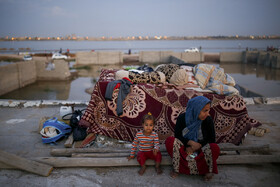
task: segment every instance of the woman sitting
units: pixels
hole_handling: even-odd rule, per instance
[[[209,180],[213,177],[213,173],[218,173],[216,161],[220,153],[220,149],[215,142],[215,130],[213,121],[209,114],[211,101],[207,98],[203,96],[198,96],[193,98],[188,101],[186,112],[180,115],[177,120],[175,128],[175,137],[168,137],[165,142],[166,148],[171,158],[172,158],[173,170],[171,173],[172,178],[178,177],[179,173],[188,174],[186,175],[192,174],[205,175],[205,180]]]

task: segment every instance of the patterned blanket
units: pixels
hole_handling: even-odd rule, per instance
[[[236,94],[234,95],[239,95],[239,91],[235,88],[234,89],[235,83],[235,82],[233,78],[229,75],[225,73],[223,68],[217,67],[213,65],[205,64],[199,64],[194,67],[194,71],[195,77],[198,83],[202,89],[206,88],[213,91],[218,94],[223,95],[231,95]]]
[[[95,85],[89,104],[80,122],[80,126],[88,127],[88,132],[93,133],[100,134],[120,140],[133,141],[135,134],[142,128],[141,123],[142,116],[150,112],[155,118],[155,130],[159,135],[160,142],[162,142],[168,137],[173,135],[177,117],[185,111],[188,100],[193,97],[202,95],[208,98],[212,101],[212,105],[210,113],[215,123],[216,135],[217,143],[233,143],[237,145],[241,142],[245,134],[251,127],[260,125],[259,122],[249,117],[244,100],[241,96],[227,96],[211,93],[199,92],[194,90],[176,89],[174,87],[166,88],[160,87],[156,84],[151,84],[145,83],[132,85],[129,93],[123,103],[123,116],[117,116],[116,111],[116,104],[118,93],[118,88],[113,92],[112,101],[105,100],[104,96],[105,94],[107,84],[114,79],[114,74],[117,70],[110,70],[106,69],[101,72],[99,81]]]

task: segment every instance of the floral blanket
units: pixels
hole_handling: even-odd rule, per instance
[[[80,125],[88,128],[88,132],[99,134],[120,140],[133,141],[135,134],[142,128],[141,123],[142,116],[150,112],[155,118],[155,131],[159,134],[159,138],[162,143],[168,137],[173,135],[177,117],[185,111],[188,100],[196,96],[202,95],[208,98],[212,101],[212,105],[210,113],[215,123],[216,135],[217,143],[229,143],[240,144],[244,136],[251,127],[260,125],[259,122],[249,117],[244,100],[241,96],[227,96],[204,92],[199,92],[194,90],[184,89],[180,89],[161,87],[156,84],[151,84],[145,83],[132,85],[129,93],[123,102],[123,116],[117,116],[116,111],[118,92],[118,88],[113,92],[112,101],[105,100],[104,96],[107,84],[114,79],[115,70],[106,69],[101,72],[99,81],[95,85],[89,104],[79,124]]]

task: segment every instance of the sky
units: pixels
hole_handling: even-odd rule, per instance
[[[221,35],[232,36],[238,35],[242,36],[255,35],[280,35],[280,0],[0,0],[0,37],[8,36],[13,37],[27,36],[34,37],[46,37],[65,36],[74,34],[81,37],[87,36],[92,37],[103,37],[152,36],[217,36]]]

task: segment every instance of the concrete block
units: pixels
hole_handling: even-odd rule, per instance
[[[246,51],[244,52],[243,53],[243,63],[257,63],[258,59],[259,53],[258,51]]]
[[[277,69],[279,69],[280,67],[280,54],[278,53],[274,53],[276,54],[272,54],[271,57],[271,67]]]
[[[176,64],[182,64],[186,63],[186,62],[179,58],[172,56],[170,57],[171,63]]]
[[[31,107],[39,107],[41,105],[41,101],[27,101],[22,105],[26,108]]]
[[[77,52],[76,55],[76,64],[79,65],[83,65],[98,64],[98,56],[97,52]]]
[[[179,59],[183,58],[182,57],[182,53],[180,52],[173,52],[172,55],[173,56]]]
[[[4,66],[0,66],[0,95],[2,95],[14,90],[18,89],[20,84],[19,83],[19,77],[18,68],[16,63],[12,64],[11,64]]]
[[[11,101],[9,100],[2,100],[1,98],[0,103],[0,107],[8,107]]]
[[[19,76],[18,78],[19,80],[19,87],[21,88],[32,83],[36,82],[37,76],[35,61],[25,61],[17,63]]]
[[[123,59],[122,52],[97,52],[98,60],[98,64],[119,64],[123,63]]]
[[[254,100],[252,99],[254,98],[243,98],[243,99],[246,104],[247,105],[251,105],[255,104]]]
[[[46,69],[46,65],[45,62],[41,61],[39,61],[36,63],[37,79],[38,80],[66,80],[70,79],[70,75],[71,76],[68,64],[69,63],[64,60],[54,60],[54,69],[50,70]]]
[[[267,67],[271,67],[271,64],[272,52],[268,52],[266,58],[265,64],[263,64]]]
[[[264,65],[266,61],[267,56],[267,52],[259,52],[258,55],[257,64]]]
[[[161,59],[161,52],[159,51],[140,51],[139,54],[139,62],[146,63],[160,63]]]
[[[280,104],[280,97],[274,97],[270,98],[264,98],[264,103],[269,104]]]
[[[182,60],[186,62],[204,62],[204,53],[202,52],[195,53],[189,52],[183,52],[182,54],[181,52],[182,58]]]
[[[123,56],[122,52],[117,51],[115,52],[106,52],[102,51],[98,52],[94,51],[95,52],[90,51],[92,52],[77,52],[76,55],[76,64],[81,65],[94,65],[99,64],[97,65],[104,64],[119,64],[123,63]]]
[[[173,55],[173,51],[160,51],[160,63],[169,63],[170,61],[170,57]]]
[[[231,63],[233,62],[238,63],[242,63],[243,61],[243,52],[221,52],[220,55],[220,62],[225,63]]]

